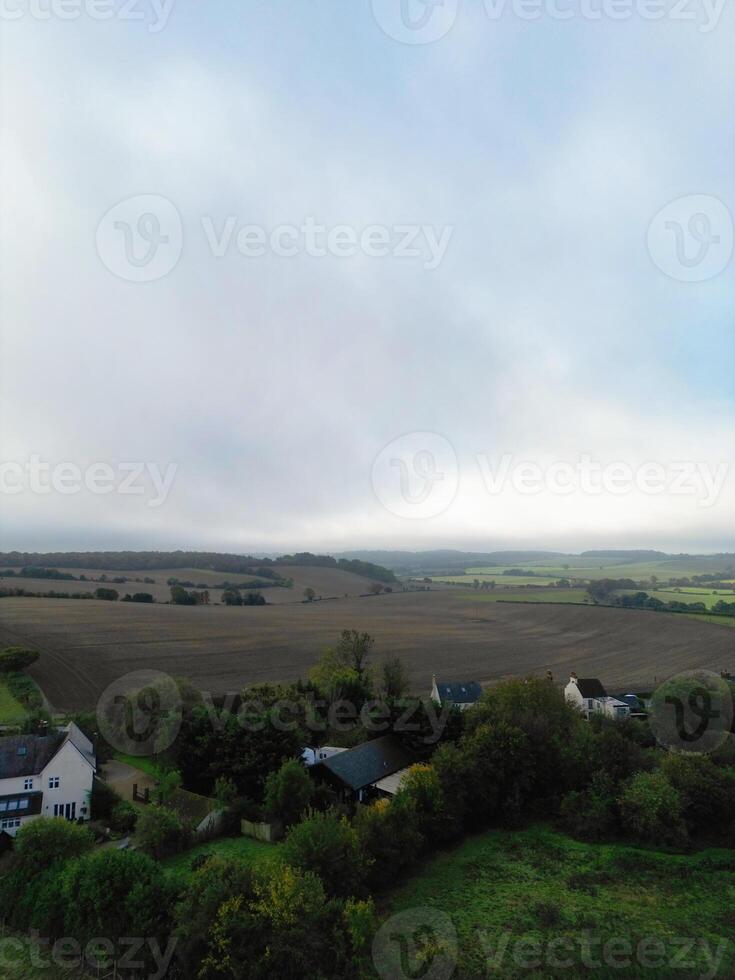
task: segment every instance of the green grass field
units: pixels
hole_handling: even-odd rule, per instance
[[[183,853],[163,861],[163,865],[167,872],[181,879],[188,880],[192,874],[192,861],[200,855],[209,855],[213,854],[230,859],[238,859],[250,862],[270,861],[278,858],[279,845],[265,843],[246,837],[227,837],[217,839],[198,845]]]
[[[23,706],[15,699],[4,682],[0,679],[0,724],[9,725],[21,724],[26,717],[27,713]]]
[[[591,599],[585,589],[505,589],[497,588],[491,592],[476,590],[458,593],[460,598],[467,601],[490,602],[504,601],[509,602],[576,603],[591,603]]]
[[[433,581],[451,584],[472,585],[475,579],[481,581],[495,581],[498,588],[505,586],[539,585],[540,586],[553,584],[560,576],[516,576],[504,575],[500,572],[493,574],[487,573],[441,576],[435,576]]]
[[[113,755],[115,759],[143,772],[155,779],[160,779],[164,773],[163,769],[153,758],[145,756],[135,756],[116,751]]]
[[[447,913],[457,934],[458,967],[453,975],[458,978],[489,976],[516,977],[651,977],[663,980],[675,976],[732,977],[735,973],[735,851],[714,849],[687,856],[672,855],[624,845],[593,845],[580,843],[541,825],[519,832],[495,831],[477,836],[427,862],[406,884],[393,892],[383,910],[386,919],[400,911],[424,908]],[[631,964],[626,968],[604,965],[603,945],[614,938],[630,945]],[[648,937],[663,944],[657,966],[642,967],[637,959],[638,942]],[[522,968],[514,958],[525,951],[517,944],[523,939],[539,942],[536,967]],[[688,952],[689,970],[672,958],[683,953],[676,940],[687,938],[696,942]],[[581,941],[588,934],[591,952],[600,966],[584,965]],[[712,952],[724,951],[716,971],[707,965],[704,942]],[[547,944],[554,939],[561,943],[555,954],[569,965],[559,969]]]
[[[704,613],[700,614],[692,613],[682,613],[681,615],[687,618],[694,619],[716,625],[727,627],[735,627],[735,617],[712,615]]]
[[[578,558],[570,555],[569,560],[554,564],[542,561],[521,561],[513,565],[467,567],[464,574],[470,578],[486,576],[500,580],[504,579],[503,571],[517,568],[532,571],[540,576],[548,576],[551,581],[561,578],[581,578],[588,579],[611,578],[631,578],[637,581],[648,579],[655,574],[662,582],[672,578],[682,578],[704,573],[723,573],[724,581],[733,578],[731,559],[718,559],[707,557],[690,557],[679,560],[669,558],[660,560],[633,562],[622,559]],[[447,581],[454,576],[441,579]],[[535,581],[529,577],[526,581]]]
[[[660,589],[649,591],[649,595],[667,603],[672,601],[688,603],[703,602],[709,610],[719,601],[735,603],[735,593],[718,590],[717,592],[703,588],[682,588],[677,590],[673,589]]]

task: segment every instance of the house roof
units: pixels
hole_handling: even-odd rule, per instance
[[[322,761],[319,765],[327,770],[345,784],[355,791],[363,788],[412,764],[415,760],[395,735],[386,735],[340,753]]]
[[[595,678],[576,678],[576,684],[583,698],[591,698],[595,699],[607,697],[607,692],[599,680]]]
[[[474,681],[460,682],[436,681],[436,685],[441,703],[450,702],[458,704],[469,703],[474,703],[479,699],[482,693],[482,688],[478,682]]]
[[[96,769],[96,760],[91,742],[73,722],[66,727],[68,741],[76,748],[92,768]]]
[[[0,779],[13,778],[40,773],[54,756],[65,740],[67,733],[50,732],[45,735],[17,735],[0,738]]]

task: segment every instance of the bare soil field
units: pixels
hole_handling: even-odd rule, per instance
[[[450,679],[474,679],[484,683],[550,668],[560,683],[572,668],[582,676],[599,676],[608,688],[645,688],[681,670],[702,667],[716,670],[735,667],[730,630],[677,615],[615,608],[562,605],[478,603],[448,590],[257,607],[184,607],[54,599],[7,598],[0,600],[0,645],[24,644],[42,652],[31,672],[56,710],[93,708],[103,688],[129,671],[151,668],[188,678],[202,690],[214,692],[236,691],[249,684],[266,681],[290,681],[307,674],[321,650],[334,643],[343,627],[369,631],[376,639],[374,660],[397,654],[405,660],[415,692],[429,692],[433,672]]]

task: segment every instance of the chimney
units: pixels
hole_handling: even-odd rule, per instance
[[[570,674],[570,682],[576,684],[578,678],[577,677],[576,673],[572,671]]]
[[[547,669],[546,673],[546,677],[548,681],[553,683],[553,674],[551,670]]]

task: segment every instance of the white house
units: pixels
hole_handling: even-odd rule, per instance
[[[339,753],[346,751],[344,747],[326,746],[321,746],[317,747],[304,747],[301,758],[307,766],[315,765]]]
[[[479,699],[482,693],[482,686],[477,681],[458,682],[438,681],[436,675],[433,675],[431,697],[439,705],[450,703],[462,710],[469,708]]]
[[[595,678],[578,678],[575,673],[571,673],[569,681],[565,688],[566,699],[576,707],[588,718],[594,713],[601,713],[608,717],[622,719],[630,716],[630,705],[623,701],[609,695],[599,680]]]
[[[96,761],[92,744],[75,724],[71,723],[64,728],[51,730],[43,734],[8,736],[0,739],[0,830],[14,836],[23,824],[39,816],[62,817],[69,820],[90,819],[90,796],[96,768]]]

